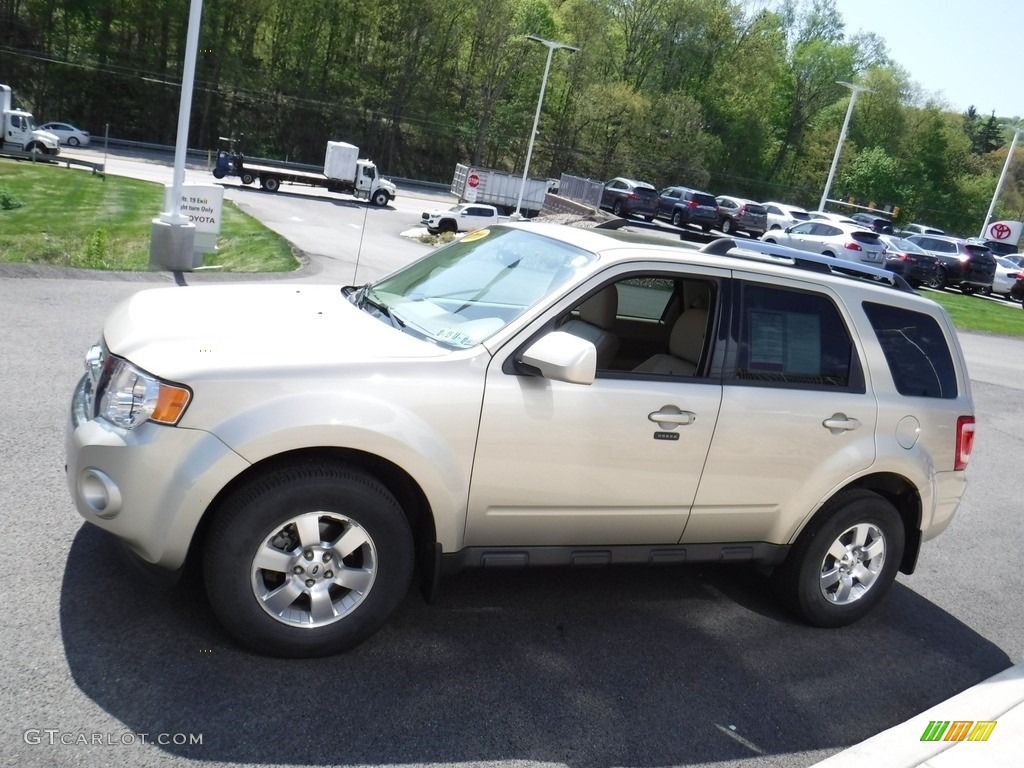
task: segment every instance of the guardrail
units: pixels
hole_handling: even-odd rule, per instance
[[[59,165],[63,164],[67,167],[74,165],[89,168],[95,174],[104,175],[104,164],[73,157],[58,155],[52,155],[14,150],[1,150],[0,156],[37,163],[43,163],[53,165]]]

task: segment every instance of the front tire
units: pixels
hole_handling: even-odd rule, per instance
[[[390,197],[386,191],[378,190],[373,195],[371,199],[372,204],[378,207],[384,207],[389,203]]]
[[[394,497],[376,479],[355,469],[327,462],[312,462],[275,468],[232,494],[215,514],[204,547],[204,576],[210,603],[223,626],[238,642],[261,654],[295,658],[325,656],[352,648],[382,626],[406,594],[412,574],[414,558],[413,541],[407,519]]]
[[[829,501],[801,534],[786,560],[772,575],[773,584],[782,602],[792,611],[809,623],[821,627],[837,627],[851,624],[869,613],[884,597],[895,579],[905,544],[905,532],[899,513],[889,501],[874,492],[862,489],[852,489],[841,493]]]
[[[240,177],[240,180],[243,185],[250,185],[254,183],[256,179],[253,173],[247,172],[243,172]]]

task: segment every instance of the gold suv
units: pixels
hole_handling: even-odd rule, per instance
[[[883,599],[898,571],[913,572],[921,545],[947,527],[963,495],[975,427],[970,384],[952,323],[944,311],[888,272],[753,241],[718,240],[702,248],[631,233],[526,223],[480,229],[374,283],[356,287],[243,284],[143,290],[112,311],[74,395],[67,440],[67,479],[78,511],[151,569],[174,573],[195,554],[217,617],[238,641],[264,654],[318,656],[351,648],[379,628],[400,604],[417,570],[428,592],[449,568],[753,561],[765,568],[784,604],[808,622],[832,628],[858,620]]]

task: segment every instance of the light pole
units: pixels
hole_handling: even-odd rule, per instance
[[[1019,134],[1021,129],[1017,125],[1010,147],[989,208],[980,233],[979,238],[986,239],[986,231],[993,216],[997,201],[1009,169],[1012,157],[1018,141]]]
[[[837,146],[830,170],[819,206],[819,210],[824,211],[827,200],[836,171],[841,152],[847,133],[856,100],[861,91],[873,92],[869,88],[852,84],[842,81],[837,81],[838,84],[851,89],[852,93],[849,105],[841,131]]]
[[[195,226],[180,211],[182,190],[184,179],[188,133],[203,0],[191,0],[187,32],[178,121],[170,210],[161,212],[160,216],[152,221],[150,249],[150,267],[178,271],[189,271],[193,268],[194,254]]]
[[[538,42],[547,47],[548,51],[537,107],[529,140],[527,153],[515,211],[511,218],[515,220],[522,219],[521,206],[533,150],[534,140],[536,135],[548,77],[554,51],[558,49],[564,49],[575,53],[579,48],[565,44],[545,39],[535,35],[526,35],[527,39]]]

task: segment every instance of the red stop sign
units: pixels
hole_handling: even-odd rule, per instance
[[[469,175],[467,181],[468,185],[472,188],[477,188],[480,182],[480,177],[474,173]]]

